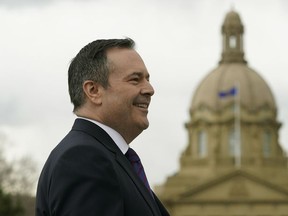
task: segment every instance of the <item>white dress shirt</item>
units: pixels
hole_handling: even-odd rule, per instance
[[[97,125],[103,129],[113,140],[124,155],[128,150],[129,146],[122,136],[115,130],[110,127],[103,124],[97,121],[90,119],[82,117],[77,117],[80,119],[84,119],[89,121]]]

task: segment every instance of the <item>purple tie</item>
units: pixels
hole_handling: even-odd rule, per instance
[[[133,167],[135,171],[142,181],[146,187],[149,191],[153,197],[152,192],[148,182],[147,178],[145,174],[145,172],[139,157],[135,151],[131,148],[129,148],[125,155],[128,159]]]

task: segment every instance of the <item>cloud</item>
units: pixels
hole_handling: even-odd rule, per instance
[[[12,125],[16,125],[24,121],[19,121],[23,116],[19,106],[16,105],[20,105],[15,101],[17,100],[1,100],[0,103],[0,113],[1,125],[7,125],[5,124]]]
[[[2,6],[11,9],[25,8],[32,7],[42,7],[50,5],[54,3],[57,3],[65,1],[83,2],[98,1],[96,0],[0,0],[0,7]]]
[[[34,6],[42,6],[47,5],[51,3],[55,2],[55,0],[1,0],[0,2],[0,6],[3,6],[9,8],[18,8]]]

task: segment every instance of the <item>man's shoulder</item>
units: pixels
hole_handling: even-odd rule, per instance
[[[107,150],[103,144],[99,141],[93,137],[88,134],[84,133],[80,131],[75,131],[71,130],[55,147],[50,153],[45,163],[43,170],[48,173],[46,174],[51,175],[55,167],[59,162],[64,161],[68,162],[71,161],[75,161],[79,160],[84,161],[88,161],[92,160],[96,158],[100,159],[106,158],[106,160],[109,160],[111,152]]]
[[[97,139],[84,131],[71,130],[59,143],[52,151],[51,154],[52,158],[54,156],[58,156],[58,157],[70,151],[78,151],[74,149],[84,150],[87,149],[87,151],[101,151],[105,150],[105,149],[102,143]]]

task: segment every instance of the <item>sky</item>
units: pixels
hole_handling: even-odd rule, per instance
[[[173,175],[179,168],[179,157],[188,144],[188,134],[184,126],[189,120],[189,108],[196,88],[206,75],[218,66],[222,50],[222,44],[220,31],[226,14],[233,8],[240,16],[245,29],[244,38],[244,50],[248,66],[257,71],[266,81],[273,93],[278,107],[278,120],[283,124],[279,132],[279,142],[286,151],[288,150],[288,92],[287,83],[288,63],[287,59],[288,43],[288,0],[80,0],[0,0],[0,135],[5,142],[4,147],[7,157],[11,160],[20,157],[30,155],[41,169],[50,152],[70,129],[75,119],[67,90],[67,71],[70,61],[85,44],[97,39],[130,37],[136,41],[136,47],[148,68],[155,91],[149,110],[150,127],[130,144],[138,152],[144,165],[150,184],[154,186],[163,183],[167,177]]]

